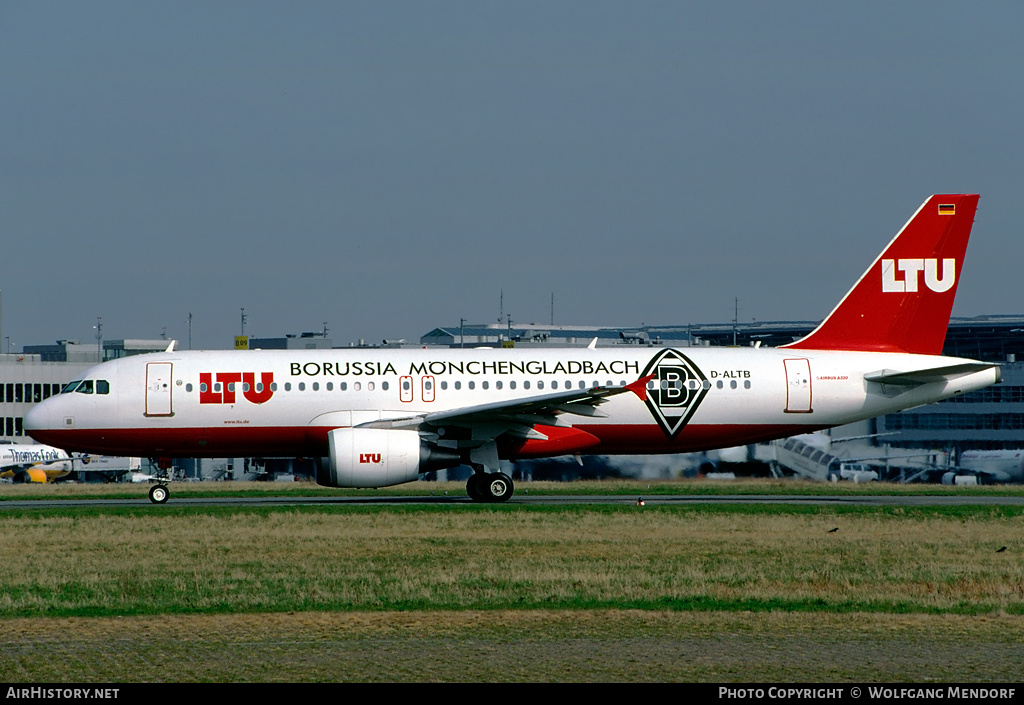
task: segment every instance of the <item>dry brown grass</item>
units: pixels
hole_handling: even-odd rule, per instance
[[[0,681],[41,683],[121,682],[500,681],[547,681],[862,682],[974,682],[1019,681],[1024,654],[1024,617],[904,616],[860,614],[722,613],[611,610],[545,611],[382,612],[188,616],[82,619],[17,619],[0,621]]]
[[[0,543],[0,614],[115,614],[330,609],[469,608],[698,605],[703,608],[862,609],[889,611],[1019,611],[1024,603],[1024,516],[1006,517],[977,512],[967,518],[901,516],[898,510],[887,512],[797,514],[655,507],[545,511],[517,508],[450,507],[429,511],[342,508],[251,512],[118,513],[60,516],[0,516],[0,529],[10,540]]]
[[[345,506],[254,510],[172,507],[125,510],[0,512],[0,634],[0,680],[9,682],[274,681],[948,681],[1019,681],[1023,656],[1024,516],[980,508],[953,512],[891,509],[829,510],[646,506],[536,508],[451,505],[419,509]]]

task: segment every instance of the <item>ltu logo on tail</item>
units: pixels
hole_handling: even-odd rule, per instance
[[[936,293],[946,292],[952,288],[955,282],[955,260],[951,258],[942,259],[942,276],[939,278],[939,264],[938,259],[910,258],[896,260],[890,259],[881,259],[882,269],[882,292],[918,292],[918,274],[924,271],[924,283],[927,288]],[[897,269],[903,273],[902,279],[897,279]]]

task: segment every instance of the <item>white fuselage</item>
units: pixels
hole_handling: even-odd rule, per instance
[[[570,453],[617,454],[688,452],[767,440],[874,417],[982,388],[999,380],[995,367],[916,384],[886,385],[865,380],[865,375],[953,366],[968,361],[937,356],[894,353],[703,347],[670,349],[626,346],[611,348],[416,350],[346,349],[318,351],[174,352],[144,355],[103,363],[85,372],[81,378],[94,384],[47,399],[31,411],[25,424],[34,438],[70,450],[119,455],[186,457],[326,456],[328,431],[381,420],[411,418],[433,413],[525,399],[564,390],[626,385],[653,374],[646,396],[627,392],[611,397],[592,415],[563,414],[549,426],[537,425],[545,438],[498,438],[498,450],[503,458],[543,457]],[[590,442],[557,433],[568,427],[584,432]]]

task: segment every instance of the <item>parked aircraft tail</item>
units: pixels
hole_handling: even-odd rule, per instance
[[[941,354],[979,196],[962,195],[934,195],[925,202],[826,319],[806,337],[782,348]]]

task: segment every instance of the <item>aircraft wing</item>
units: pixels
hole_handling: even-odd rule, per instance
[[[72,457],[52,460],[27,462],[21,463],[16,463],[5,465],[0,469],[3,472],[17,472],[34,468],[40,467],[44,468],[53,465],[72,462]]]
[[[558,418],[564,413],[590,417],[604,416],[597,407],[614,396],[628,392],[636,394],[642,400],[646,399],[646,385],[655,375],[651,375],[624,386],[597,386],[581,390],[570,390],[505,401],[470,406],[405,418],[368,422],[360,427],[417,428],[422,432],[430,433],[442,426],[467,427],[488,427],[492,432],[483,434],[479,440],[489,440],[507,432],[527,438],[547,438],[533,429],[534,425],[571,426]]]
[[[15,473],[26,470],[27,470],[40,464],[31,462],[29,463],[20,463],[7,465],[2,468],[2,472],[7,473]]]
[[[18,463],[3,466],[0,470],[0,478],[8,479],[18,474],[17,473],[29,470],[39,464],[37,463]]]

